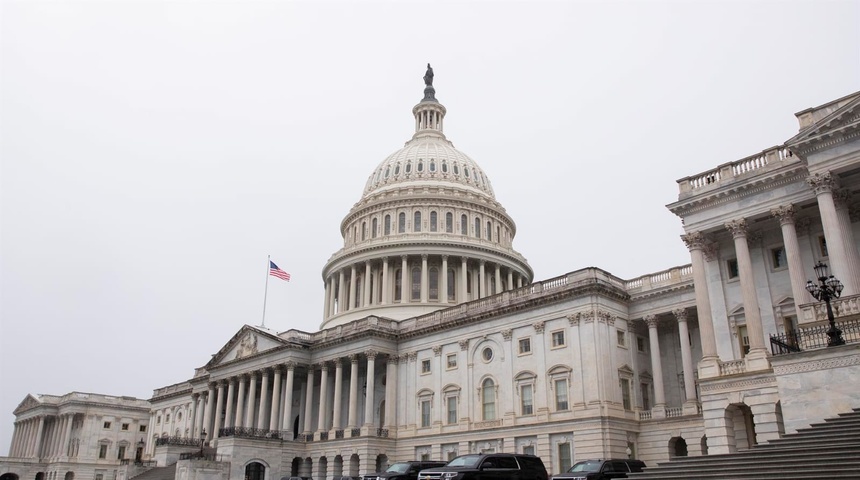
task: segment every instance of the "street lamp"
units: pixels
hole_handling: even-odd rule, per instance
[[[831,299],[840,297],[844,286],[839,280],[832,275],[828,275],[828,266],[820,261],[813,267],[820,284],[816,285],[811,280],[807,282],[806,289],[815,299],[825,302],[829,326],[827,333],[829,339],[828,346],[836,346],[845,344],[841,331],[836,327],[833,313],[831,305]]]
[[[202,428],[200,434],[200,438],[201,442],[200,443],[200,455],[202,458],[203,454],[203,452],[206,436],[207,438],[207,432],[206,434],[205,428]]]

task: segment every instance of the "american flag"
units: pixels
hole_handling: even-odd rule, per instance
[[[270,261],[270,269],[269,271],[270,275],[279,278],[288,282],[290,281],[290,274],[280,269],[277,265]]]

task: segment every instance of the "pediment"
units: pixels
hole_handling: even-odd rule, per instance
[[[854,138],[860,131],[860,91],[851,95],[842,98],[825,106],[799,113],[797,117],[808,116],[813,119],[811,123],[803,129],[796,135],[784,143],[795,153],[807,153],[818,149],[838,145],[840,138]],[[830,112],[817,119],[814,118],[823,112]]]
[[[35,397],[31,394],[28,394],[19,404],[13,412],[14,415],[17,415],[33,408],[40,406],[41,402]]]
[[[276,335],[261,328],[245,325],[215,354],[205,368],[208,369],[226,363],[245,358],[252,357],[271,349],[281,346],[288,343]]]

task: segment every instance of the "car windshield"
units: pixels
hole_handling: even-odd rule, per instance
[[[455,458],[450,461],[446,466],[453,467],[474,467],[477,465],[481,455],[464,455]]]
[[[395,463],[388,467],[384,472],[391,473],[406,473],[410,467],[410,463]]]
[[[598,472],[601,465],[601,461],[585,461],[574,464],[567,472]]]

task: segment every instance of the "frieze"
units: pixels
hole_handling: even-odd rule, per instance
[[[781,375],[823,370],[851,366],[860,365],[860,355],[852,355],[843,357],[824,359],[790,364],[788,365],[774,365],[773,368],[775,375]]]
[[[702,392],[734,391],[757,386],[771,386],[776,387],[775,377],[769,376],[765,377],[754,378],[725,383],[708,383],[700,382],[700,388]]]

